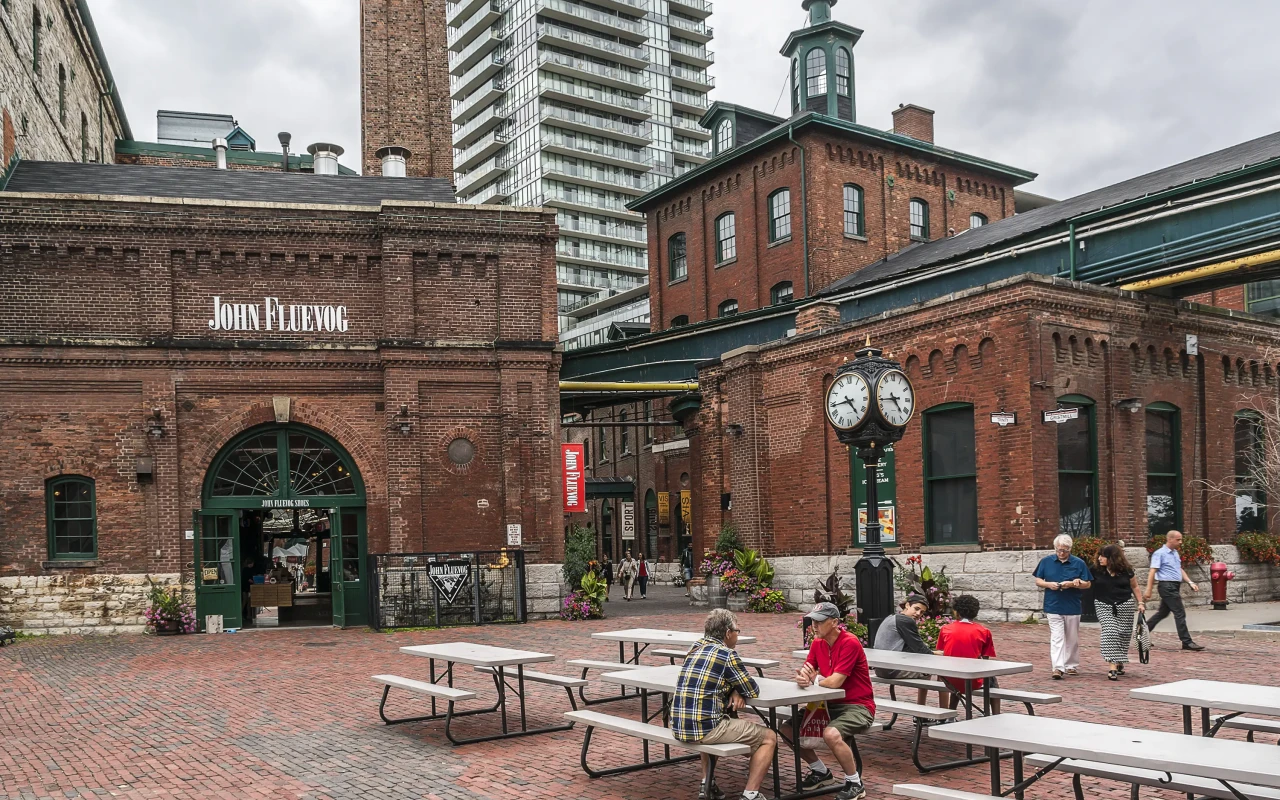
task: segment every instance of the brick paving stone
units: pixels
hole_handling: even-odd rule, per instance
[[[586,800],[653,800],[696,796],[697,766],[685,764],[597,780],[588,779],[578,764],[582,733],[574,731],[455,748],[445,739],[441,722],[384,726],[376,715],[380,691],[368,678],[381,672],[424,677],[426,661],[396,652],[403,645],[464,640],[552,652],[561,657],[616,658],[616,646],[589,639],[589,633],[641,623],[616,617],[600,621],[391,633],[316,628],[183,637],[51,637],[21,641],[0,653],[0,798],[270,798],[274,800],[571,798]],[[1275,635],[1199,634],[1206,653],[1182,652],[1172,632],[1158,632],[1151,665],[1132,665],[1128,679],[1110,683],[1097,655],[1097,630],[1083,630],[1084,675],[1055,684],[1047,675],[1047,625],[993,625],[1000,656],[1036,663],[1037,672],[1008,678],[1006,686],[1060,692],[1066,702],[1043,708],[1042,714],[1181,731],[1179,708],[1133,701],[1126,694],[1130,687],[1191,676],[1280,684]],[[981,766],[920,777],[909,762],[909,731],[897,729],[860,739],[870,796],[887,796],[894,782],[915,781],[985,792],[986,772]],[[788,655],[799,639],[795,616],[742,615],[743,629],[761,640],[742,652],[784,662],[766,675],[786,678],[795,662]],[[530,688],[530,725],[555,724],[568,705],[563,691],[535,683]],[[593,744],[593,766],[639,759],[640,744],[603,733]],[[682,610],[644,617],[645,626],[698,631],[704,613]],[[1070,799],[1070,782],[1050,775],[1028,796]],[[726,790],[742,788],[746,760],[733,759],[718,772]],[[477,717],[458,720],[460,736],[490,730],[497,720]],[[467,668],[456,680],[492,699],[492,685]],[[411,714],[424,705],[419,698],[393,695],[393,714]],[[1094,782],[1090,794],[1122,800],[1129,794],[1120,785]],[[634,716],[636,702],[601,707]],[[1144,796],[1177,799],[1177,795],[1144,788]],[[571,674],[562,663],[545,670]]]

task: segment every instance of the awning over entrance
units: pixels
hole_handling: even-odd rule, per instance
[[[586,500],[618,498],[635,501],[635,482],[631,479],[608,477],[587,477],[586,482]]]

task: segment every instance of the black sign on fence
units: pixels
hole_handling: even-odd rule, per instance
[[[371,625],[377,630],[412,627],[443,627],[527,621],[524,554],[522,550],[503,550],[498,551],[400,554],[374,554],[369,556],[370,586],[374,588],[369,593]]]

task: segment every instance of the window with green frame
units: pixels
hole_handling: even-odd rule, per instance
[[[909,204],[909,218],[910,236],[913,240],[924,241],[929,240],[930,224],[928,203],[919,198],[912,198]]]
[[[736,220],[733,212],[727,212],[716,219],[715,225],[716,235],[716,263],[722,263],[736,258]]]
[[[1168,403],[1158,402],[1147,406],[1145,416],[1146,458],[1147,466],[1147,495],[1146,500],[1149,536],[1166,535],[1169,530],[1182,528],[1182,482],[1180,458],[1180,424],[1178,407]]]
[[[46,482],[48,545],[50,560],[81,560],[97,558],[96,525],[96,502],[94,481],[88,477],[71,475],[52,478]]]
[[[1243,411],[1235,413],[1234,422],[1235,508],[1237,532],[1266,532],[1268,518],[1265,486],[1269,471],[1266,461],[1264,424],[1261,415],[1254,411]]]
[[[789,189],[781,189],[768,196],[767,202],[769,225],[769,241],[774,242],[789,238],[791,234],[791,202]]]
[[[926,542],[932,545],[978,543],[976,481],[976,449],[973,405],[966,403],[947,403],[927,410],[923,416]]]
[[[1250,313],[1276,317],[1280,317],[1280,280],[1265,280],[1246,284],[1246,309]]]
[[[1076,419],[1057,424],[1057,438],[1059,505],[1059,531],[1074,537],[1096,535],[1098,530],[1097,469],[1095,407],[1093,399],[1080,395],[1068,395],[1058,399],[1059,407],[1080,409]]]

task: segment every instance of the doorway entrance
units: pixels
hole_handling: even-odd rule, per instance
[[[193,513],[197,624],[204,631],[208,615],[221,615],[224,629],[329,624],[343,627],[367,625],[367,595],[363,576],[367,545],[364,485],[351,457],[331,438],[307,426],[270,424],[250,429],[229,442],[214,460],[203,485],[201,509]]]

